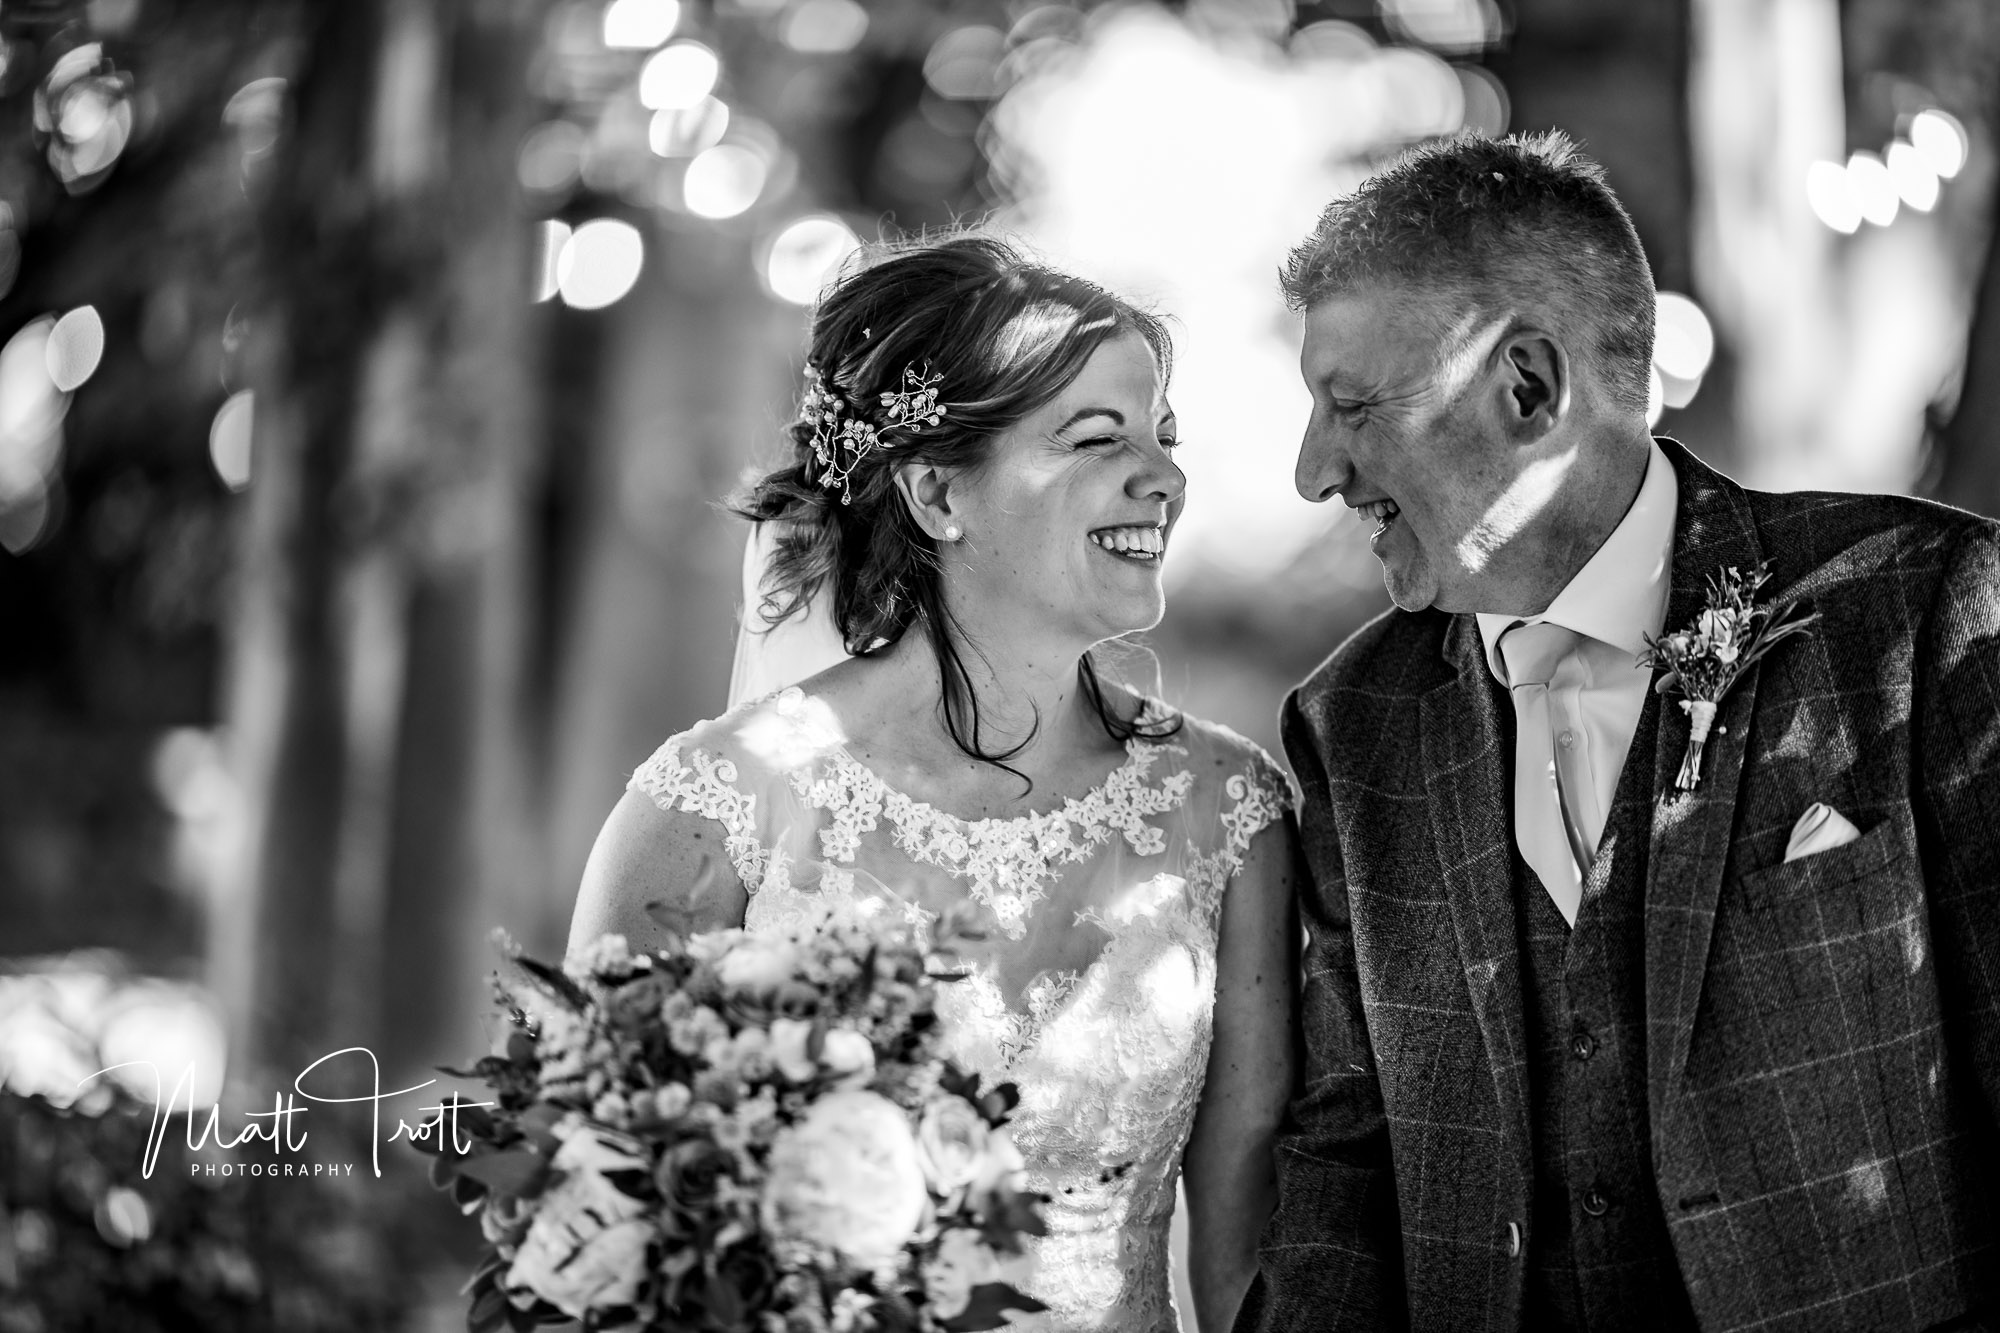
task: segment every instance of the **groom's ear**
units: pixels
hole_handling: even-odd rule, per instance
[[[945,527],[953,518],[950,493],[952,477],[950,470],[929,463],[911,462],[899,466],[894,473],[894,482],[903,502],[913,518],[933,538],[942,540]]]
[[[1497,371],[1496,402],[1507,434],[1519,443],[1527,444],[1541,439],[1562,422],[1569,409],[1571,393],[1570,360],[1564,344],[1552,334],[1536,328],[1521,328],[1508,335],[1496,349]]]

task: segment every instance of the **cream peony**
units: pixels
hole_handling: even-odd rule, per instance
[[[643,1217],[646,1205],[620,1191],[605,1178],[609,1172],[647,1169],[645,1158],[622,1136],[579,1126],[566,1138],[550,1163],[564,1177],[541,1198],[504,1281],[509,1292],[532,1292],[573,1317],[582,1317],[586,1311],[633,1302],[646,1276],[646,1251],[653,1229]]]
[[[778,1134],[770,1154],[763,1214],[764,1225],[777,1239],[801,1241],[838,1252],[858,1266],[874,1267],[893,1263],[921,1225],[929,1207],[922,1165],[904,1111],[874,1092],[835,1091],[814,1104],[800,1123]]]

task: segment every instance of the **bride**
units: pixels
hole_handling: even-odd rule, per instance
[[[1022,1092],[1011,1126],[1050,1224],[1022,1286],[1050,1309],[1020,1324],[1047,1329],[1177,1329],[1167,1245],[1178,1174],[1189,1202],[1191,1286],[1201,1329],[1227,1330],[1254,1271],[1256,1239],[1273,1200],[1271,1142],[1290,1086],[1295,927],[1289,784],[1252,742],[1104,681],[1092,649],[1157,623],[1165,610],[1160,569],[1185,490],[1164,386],[1171,350],[1161,323],[1088,282],[1032,263],[996,239],[967,236],[900,250],[843,280],[817,308],[791,462],[756,485],[738,507],[776,537],[760,582],[767,637],[749,640],[752,659],[805,662],[814,624],[832,627],[846,649],[829,668],[668,740],[636,773],[593,848],[572,923],[571,947],[613,930],[640,944],[661,931],[647,905],[684,931],[809,921],[834,900],[870,901],[920,924],[970,903],[986,927],[969,980],[944,988],[943,1017],[954,1058]]]

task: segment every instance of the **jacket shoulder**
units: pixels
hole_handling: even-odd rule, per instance
[[[1413,613],[1391,608],[1363,625],[1339,645],[1294,691],[1291,702],[1308,714],[1344,693],[1409,695],[1423,692],[1450,674],[1444,655],[1445,637],[1455,617],[1431,608]]]

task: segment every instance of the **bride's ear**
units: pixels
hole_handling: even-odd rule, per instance
[[[958,522],[953,513],[951,498],[952,475],[949,470],[930,463],[910,462],[896,468],[894,482],[905,506],[921,528],[937,541],[956,540]],[[953,529],[952,535],[947,535],[947,528]]]

